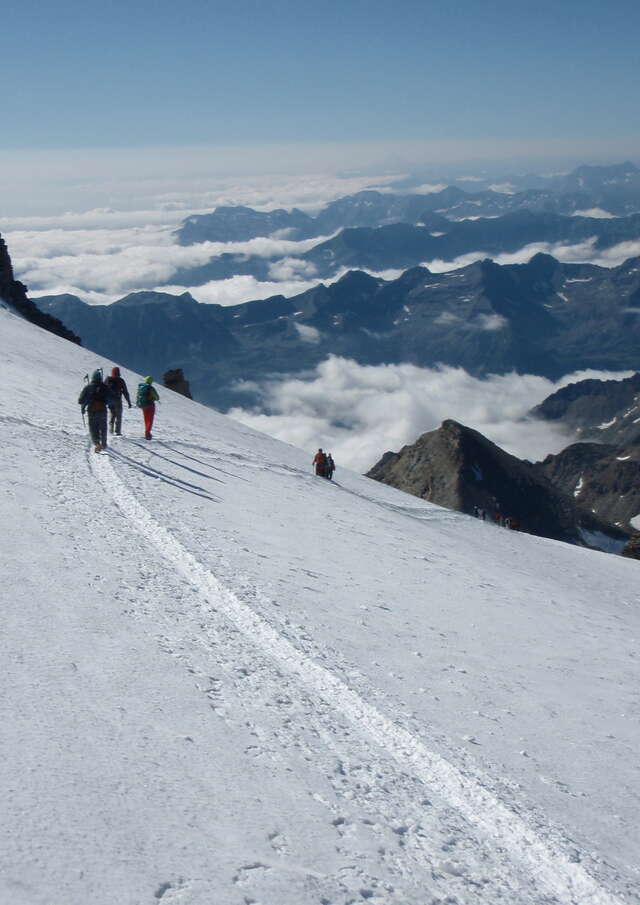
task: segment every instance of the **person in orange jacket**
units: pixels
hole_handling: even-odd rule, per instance
[[[326,477],[327,463],[327,457],[323,450],[320,447],[314,458],[312,463],[315,468],[315,472],[316,476]]]

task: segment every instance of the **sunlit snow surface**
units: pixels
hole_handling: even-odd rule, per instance
[[[163,389],[152,443],[144,443],[139,412],[125,411],[125,433],[106,455],[91,453],[76,401],[86,371],[107,363],[0,310],[0,440],[2,451],[2,696],[0,755],[0,903],[10,905],[339,905],[367,900],[377,905],[590,903],[638,902],[640,751],[638,563],[492,527],[338,469],[334,485],[310,474],[313,450],[297,451]]]

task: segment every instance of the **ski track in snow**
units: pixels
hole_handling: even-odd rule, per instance
[[[479,888],[491,874],[491,899],[481,898],[483,902],[502,900],[514,905],[526,888],[526,900],[571,905],[621,905],[622,900],[602,888],[583,866],[562,851],[551,847],[524,818],[504,804],[475,776],[463,772],[427,746],[423,740],[378,711],[327,668],[313,661],[229,589],[143,507],[115,471],[113,463],[127,465],[126,458],[117,451],[114,456],[89,456],[89,464],[95,476],[134,529],[160,552],[164,561],[190,582],[210,610],[219,613],[239,630],[243,643],[259,650],[260,654],[298,680],[301,694],[311,693],[311,707],[316,716],[324,714],[323,743],[328,735],[335,734],[335,715],[355,726],[394,761],[400,787],[412,776],[425,786],[430,795],[440,798],[477,833],[476,847],[481,848],[485,880],[472,882],[474,900],[478,901]],[[451,892],[451,884],[465,872],[465,867],[447,860],[432,838],[413,832],[411,851],[405,850],[403,856],[420,860],[422,870],[430,870],[436,889],[444,873],[441,890]],[[269,865],[259,864],[242,866],[233,881],[243,886],[245,876],[268,872]],[[224,714],[224,703],[216,699],[219,689],[214,678],[207,690],[213,709]],[[286,839],[275,831],[271,842],[275,853],[286,846]],[[360,891],[363,898],[375,902],[385,902],[366,887]],[[455,825],[455,814],[447,813],[445,805],[437,818]],[[338,832],[346,832],[345,821],[338,814],[333,821]],[[134,464],[151,478],[160,476],[138,462]],[[401,838],[410,828],[400,825],[394,830]]]

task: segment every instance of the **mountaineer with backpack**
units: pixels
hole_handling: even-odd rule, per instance
[[[138,387],[136,402],[137,407],[141,408],[144,416],[145,432],[145,439],[152,440],[152,435],[151,431],[153,424],[155,412],[155,402],[159,400],[159,396],[153,385],[152,377],[147,376],[144,380]]]
[[[315,468],[315,472],[316,476],[326,477],[327,463],[327,457],[323,450],[320,447],[313,460],[312,464]]]
[[[111,376],[106,378],[105,383],[114,398],[114,404],[111,410],[109,422],[110,432],[120,436],[122,427],[122,415],[123,407],[122,396],[126,399],[129,409],[131,408],[131,401],[126,383],[120,375],[120,369],[113,366]]]
[[[329,480],[332,480],[333,474],[335,470],[335,464],[331,453],[327,453],[325,477]]]
[[[83,389],[78,399],[83,417],[85,412],[88,411],[88,424],[91,437],[94,444],[94,449],[97,454],[107,448],[107,409],[113,407],[115,401],[109,389],[102,379],[102,370],[98,369],[93,372],[91,379]]]

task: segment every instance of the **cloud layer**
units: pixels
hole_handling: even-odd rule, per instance
[[[221,204],[248,204],[259,210],[296,206],[314,212],[332,199],[367,187],[385,190],[399,174],[372,176],[359,174],[338,176],[329,174],[235,178],[194,175],[183,178],[163,178],[161,162],[157,159],[143,179],[124,178],[116,183],[100,183],[111,206],[84,211],[0,218],[0,227],[9,246],[17,277],[25,282],[33,296],[72,293],[91,303],[108,304],[130,292],[151,289],[178,294],[188,291],[199,301],[229,305],[279,294],[291,296],[308,289],[317,282],[314,266],[300,256],[323,238],[296,242],[284,237],[257,238],[248,242],[207,242],[187,247],[176,245],[174,231],[182,219],[191,214],[209,211]],[[527,262],[536,252],[546,252],[565,262],[590,262],[611,267],[640,252],[640,241],[626,242],[607,250],[595,249],[595,238],[573,245],[562,243],[536,243],[493,259],[502,264]],[[173,278],[180,269],[196,267],[223,253],[258,256],[268,261],[268,278],[262,282],[244,275],[192,287]],[[453,259],[422,262],[434,272],[450,271],[491,255],[480,249]],[[416,191],[427,193],[441,189],[445,183],[423,183]],[[79,188],[82,165],[77,173],[72,168],[64,176]],[[378,274],[389,280],[401,274],[399,270]],[[334,280],[346,271],[340,270]]]
[[[427,267],[434,273],[446,272],[460,268],[486,258],[492,258],[497,264],[520,264],[528,262],[535,254],[541,253],[548,254],[564,263],[590,263],[600,266],[611,268],[619,265],[629,258],[640,255],[640,240],[626,241],[606,249],[596,249],[597,237],[594,236],[582,242],[571,245],[563,242],[555,243],[540,242],[529,244],[514,252],[504,253],[495,255],[481,250],[470,252],[448,261],[437,259],[425,262],[423,266]]]
[[[414,442],[420,434],[437,428],[443,420],[451,418],[480,431],[503,448],[517,456],[535,461],[566,446],[573,438],[555,425],[525,418],[530,409],[562,386],[587,377],[618,378],[629,376],[630,372],[619,374],[586,371],[566,376],[557,382],[533,375],[494,375],[484,379],[474,378],[462,369],[449,367],[421,368],[411,365],[362,366],[351,360],[331,356],[317,367],[310,377],[279,380],[266,383],[261,388],[263,399],[259,412],[236,408],[229,413],[234,418],[280,439],[311,451],[320,446],[333,452],[338,464],[360,471],[368,470],[387,450],[398,451],[403,445]]]
[[[293,283],[292,295],[300,284],[305,289],[316,268],[297,257],[323,239],[296,241],[261,237],[244,242],[205,242],[190,246],[180,246],[174,241],[174,226],[146,226],[141,227],[77,229],[22,230],[6,234],[17,276],[28,285],[33,296],[66,292],[78,295],[89,302],[107,304],[132,291],[155,288],[181,293],[193,287],[166,287],[162,284],[171,279],[178,269],[203,265],[216,256],[226,253],[261,257],[274,262],[270,268],[273,283]],[[277,287],[271,291],[270,284],[265,284],[252,295],[253,287],[262,285],[251,278],[237,278],[235,290],[229,291],[230,281],[220,281],[219,287],[193,288],[194,295],[202,301],[212,301],[219,295],[228,304],[278,293]]]

